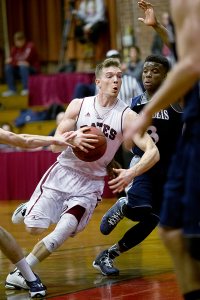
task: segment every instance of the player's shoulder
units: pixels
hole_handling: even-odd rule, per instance
[[[135,111],[131,110],[131,109],[129,106],[124,112],[124,120],[130,124],[129,122],[130,122],[136,119],[138,115]]]
[[[91,96],[87,97],[79,98],[75,98],[70,102],[73,102],[73,104],[79,104],[93,102],[95,97],[96,96]]]
[[[122,100],[118,98],[117,107],[121,108],[119,109],[124,109],[122,108],[127,109],[125,108],[130,107],[126,104],[127,103]]]
[[[83,99],[77,98],[73,98],[75,99],[72,99],[70,103],[68,105],[66,110],[67,112],[71,112],[72,111],[77,113],[79,112],[83,102]]]
[[[84,99],[79,98],[75,98],[71,100],[68,106],[69,107],[78,106],[82,104],[83,100]]]
[[[80,98],[75,98],[69,103],[71,104],[69,104],[67,109],[70,110],[68,109],[75,111],[77,113],[79,113],[81,109],[87,109],[88,107],[91,108],[92,106],[92,101],[94,101],[94,96],[90,97]]]

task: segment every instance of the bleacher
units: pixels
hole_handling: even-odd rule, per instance
[[[2,92],[6,90],[6,85],[0,85],[0,123],[9,123],[13,125],[13,131],[16,133],[25,133],[34,134],[47,135],[55,128],[56,124],[55,120],[42,121],[30,122],[21,127],[18,127],[14,126],[14,121],[20,114],[21,110],[30,108],[34,111],[40,111],[46,109],[46,107],[42,106],[33,106],[29,107],[29,105],[28,96],[24,96],[18,95],[7,97],[3,97],[1,96]]]

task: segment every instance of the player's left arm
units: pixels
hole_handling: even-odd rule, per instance
[[[131,168],[129,169],[132,173],[134,178],[149,170],[152,167],[159,161],[160,157],[158,149],[154,142],[148,133],[143,134],[145,135],[141,135],[138,133],[132,136],[133,143],[144,152],[144,153],[139,162]],[[130,110],[126,115],[124,122],[124,131],[125,131],[129,128],[130,124],[134,123],[134,121],[138,118],[138,114],[133,111]]]
[[[132,137],[133,143],[138,147],[144,152],[143,156],[141,158],[135,165],[128,169],[114,169],[115,174],[116,172],[117,177],[114,179],[109,181],[109,185],[111,189],[112,189],[114,193],[119,192],[121,192],[128,184],[132,182],[134,178],[142,174],[147,171],[152,167],[159,161],[160,157],[158,149],[154,143],[151,137],[146,133],[144,135],[136,134]],[[130,110],[129,111],[125,116],[124,119],[124,124],[123,128],[125,134],[128,129],[131,123],[135,121],[137,119],[138,115],[134,112]]]

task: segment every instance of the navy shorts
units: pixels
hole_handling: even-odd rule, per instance
[[[153,168],[153,169],[135,178],[130,189],[129,189],[127,193],[128,199],[128,203],[127,205],[133,208],[144,207],[149,207],[153,213],[157,214],[158,216],[160,213],[160,209],[163,197],[163,191],[165,180],[165,178],[162,173],[157,168]]]
[[[197,128],[190,130],[185,133],[178,145],[178,148],[173,158],[170,168],[167,181],[164,190],[164,200],[161,213],[161,220],[160,222],[161,226],[177,228],[181,228],[186,236],[193,236],[200,235],[200,137],[200,126],[197,126]]]

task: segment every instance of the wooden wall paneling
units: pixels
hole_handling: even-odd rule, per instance
[[[119,33],[118,28],[118,24],[116,14],[116,0],[107,0],[107,6],[109,22],[109,29],[110,47],[111,49],[115,49],[118,48],[118,41],[117,43]]]
[[[61,9],[62,9],[60,0],[48,0],[47,11],[47,32],[48,48],[49,46],[48,53],[48,59],[52,61],[58,62],[59,54],[61,45],[62,27],[62,16]]]

